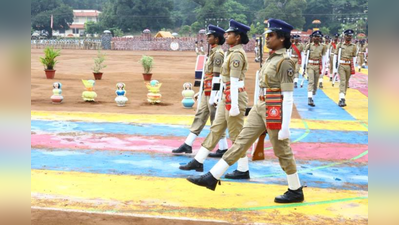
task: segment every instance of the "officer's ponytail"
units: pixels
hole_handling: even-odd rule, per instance
[[[246,44],[250,41],[249,40],[247,33],[239,32],[235,32],[235,35],[240,35],[241,39],[241,44]]]
[[[277,35],[278,38],[284,38],[284,43],[283,41],[284,48],[288,49],[290,48],[292,44],[291,42],[291,38],[290,33],[281,31],[280,30],[276,30],[278,31],[275,31]]]

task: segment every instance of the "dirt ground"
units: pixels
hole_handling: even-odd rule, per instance
[[[81,79],[95,79],[92,73],[93,59],[98,53],[94,50],[62,50],[56,66],[55,79],[46,79],[44,69],[39,60],[44,54],[42,49],[31,49],[31,109],[46,111],[71,111],[121,113],[130,114],[195,114],[195,109],[184,109],[181,103],[182,97],[181,92],[183,83],[188,82],[194,83],[194,70],[196,62],[196,54],[192,52],[150,51],[102,51],[107,54],[105,63],[108,67],[104,69],[103,80],[96,80],[95,91],[98,96],[95,103],[83,102],[81,95],[85,89]],[[148,55],[154,57],[153,78],[162,83],[161,91],[162,97],[162,105],[149,105],[146,96],[147,92],[142,75],[143,70],[139,62],[142,55]],[[254,63],[254,52],[247,53],[250,68],[246,74],[246,87],[249,98],[249,107],[253,104],[255,77],[256,72],[259,68],[259,63]],[[126,84],[127,96],[129,100],[125,107],[117,107],[115,101],[115,84],[122,81]],[[62,104],[52,104],[50,98],[52,94],[52,82],[61,82],[64,99]],[[295,109],[293,117],[299,118]],[[198,91],[198,86],[194,89]]]
[[[75,225],[79,224],[90,225],[94,224],[97,225],[145,225],[149,224],[154,225],[224,225],[229,223],[218,222],[200,221],[187,220],[181,219],[181,220],[161,218],[151,218],[141,217],[127,216],[123,216],[104,214],[90,214],[86,213],[74,212],[57,211],[47,210],[31,209],[31,224],[34,225],[69,225],[73,224]]]

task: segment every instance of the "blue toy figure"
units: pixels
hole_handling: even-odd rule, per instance
[[[117,96],[115,99],[115,101],[117,104],[117,106],[124,107],[126,103],[128,100],[127,96],[126,98],[126,93],[125,86],[127,86],[123,83],[118,83],[116,84],[117,90],[115,92]]]
[[[195,102],[193,98],[194,94],[194,91],[192,89],[192,84],[188,82],[186,83],[184,83],[183,86],[182,96],[184,97],[182,101],[183,107],[186,108],[191,109],[193,106]]]

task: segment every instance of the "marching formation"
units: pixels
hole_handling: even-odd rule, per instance
[[[296,163],[290,144],[290,124],[293,107],[293,92],[298,86],[303,87],[304,79],[308,79],[308,106],[315,107],[316,90],[323,88],[323,75],[328,76],[332,86],[339,80],[339,97],[338,106],[346,107],[345,97],[351,75],[355,73],[356,58],[359,71],[365,66],[368,51],[366,41],[360,41],[359,45],[352,43],[354,31],[348,28],[342,35],[343,41],[339,41],[341,34],[335,34],[333,41],[319,30],[314,31],[310,37],[309,43],[302,43],[300,35],[291,35],[293,27],[284,21],[277,19],[268,19],[269,29],[264,33],[264,43],[270,51],[267,59],[263,60],[262,37],[256,40],[255,53],[255,61],[261,63],[261,69],[257,71],[254,107],[247,109],[248,97],[245,87],[245,74],[248,69],[248,59],[243,47],[249,41],[247,33],[251,27],[231,19],[227,30],[212,25],[208,25],[207,40],[210,48],[204,70],[200,93],[201,97],[189,134],[183,144],[171,153],[176,154],[193,153],[192,144],[204,127],[209,117],[211,121],[210,131],[194,158],[186,164],[180,166],[180,170],[194,170],[198,172],[204,172],[203,164],[208,156],[221,158],[210,171],[202,175],[188,177],[187,181],[214,191],[221,178],[230,166],[237,162],[237,169],[231,173],[224,175],[228,179],[250,179],[247,151],[262,135],[267,134],[273,147],[274,153],[279,160],[281,168],[287,174],[288,191],[273,200],[277,203],[291,203],[304,201],[303,187],[298,176]],[[197,55],[203,54],[203,43],[196,43],[196,51]],[[230,141],[234,144],[228,149],[226,137],[226,129],[228,129]],[[221,47],[225,41],[229,47],[227,52],[223,51]],[[216,144],[220,144],[218,150],[212,154]],[[245,115],[247,119],[244,125]]]

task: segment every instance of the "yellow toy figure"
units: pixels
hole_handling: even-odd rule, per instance
[[[95,81],[93,80],[82,80],[83,83],[86,89],[87,90],[82,93],[82,97],[84,101],[89,101],[94,102],[97,95],[93,90],[94,90]]]
[[[162,85],[162,83],[160,83],[156,80],[151,80],[151,82],[150,83],[146,83],[146,86],[149,92],[147,95],[147,100],[152,104],[160,103],[161,101],[161,99],[162,95],[158,92],[160,92],[160,88]]]

